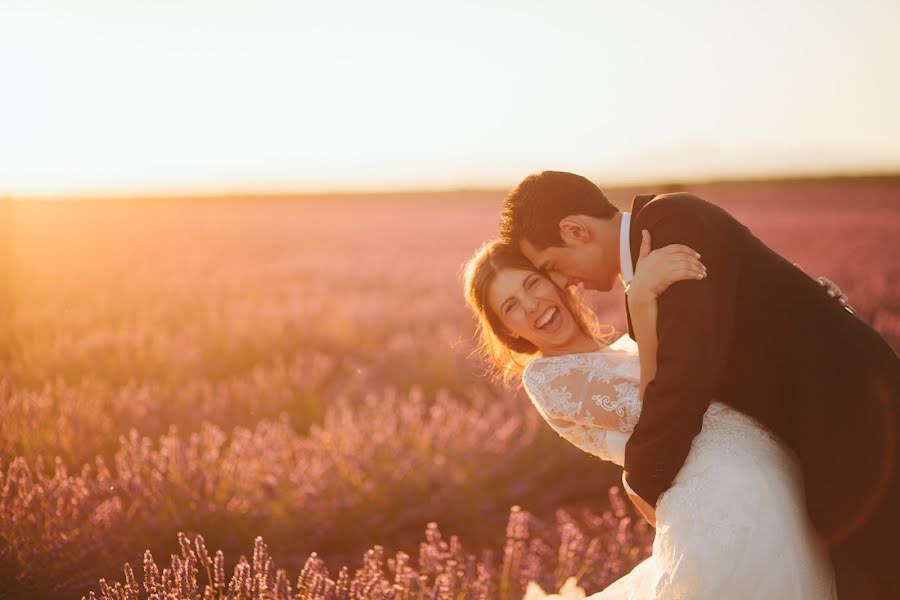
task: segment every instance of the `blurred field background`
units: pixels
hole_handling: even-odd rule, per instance
[[[521,391],[490,382],[471,350],[474,324],[462,301],[461,265],[496,229],[503,194],[529,173],[548,168],[576,172],[596,181],[624,209],[636,193],[689,190],[722,205],[811,276],[827,275],[843,287],[858,315],[900,350],[900,36],[900,2],[760,1],[737,10],[723,2],[421,2],[190,0],[180,2],[9,0],[0,3],[0,378],[0,600],[521,600],[529,581],[556,592],[571,575],[588,594],[602,589],[648,554],[653,533],[619,493],[620,471],[568,445],[543,422]],[[624,297],[618,291],[584,296],[605,323],[624,330]]]
[[[571,447],[546,426],[520,391],[492,384],[471,354],[473,323],[461,299],[461,265],[496,229],[502,190],[330,196],[7,202],[4,299],[8,304],[0,383],[0,597],[55,598],[100,593],[99,578],[129,582],[122,565],[142,571],[146,549],[170,570],[157,576],[161,585],[182,585],[177,569],[199,568],[201,594],[208,570],[221,568],[252,596],[261,584],[279,598],[289,584],[311,598],[356,579],[355,597],[375,597],[375,588],[415,589],[402,559],[391,558],[380,576],[381,557],[406,556],[438,597],[518,597],[530,578],[554,589],[576,572],[588,594],[598,590],[645,554],[652,535],[610,489],[621,472]],[[814,276],[827,275],[841,286],[862,318],[900,350],[900,177],[756,181],[605,189],[627,211],[633,194],[687,189],[726,208],[772,247]],[[617,291],[585,297],[605,323],[624,329],[623,295]],[[205,560],[196,533],[225,558]]]

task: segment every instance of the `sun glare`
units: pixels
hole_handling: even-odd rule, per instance
[[[418,3],[176,2],[96,1],[77,4],[7,1],[0,10],[0,68],[5,82],[0,107],[0,195],[22,196],[135,193],[389,189],[509,185],[531,170],[562,167],[612,181],[773,173],[895,170],[900,165],[900,43],[896,34],[900,11],[898,3],[783,3],[771,0],[740,7],[718,2],[646,3],[575,2],[557,6],[522,2],[430,4]]]

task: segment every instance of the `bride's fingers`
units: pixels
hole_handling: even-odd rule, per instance
[[[682,244],[673,243],[656,249],[653,252],[669,256],[682,254],[691,256],[699,259],[699,253],[689,246]]]
[[[670,284],[678,281],[687,280],[701,280],[705,278],[707,274],[691,269],[678,269],[670,272]]]
[[[686,245],[680,244],[669,244],[662,249],[667,254],[671,254],[684,253],[695,257],[700,259],[700,254],[690,247]]]
[[[683,271],[701,274],[706,274],[706,269],[702,264],[700,265],[686,261],[675,261],[667,265],[669,270],[672,272],[679,272]]]
[[[687,269],[699,272],[706,272],[706,268],[700,260],[690,256],[677,255],[670,257],[668,264],[669,268],[674,269]]]
[[[677,251],[672,252],[664,251],[664,248],[659,250],[655,250],[654,253],[659,253],[667,260],[689,260],[697,263],[701,262],[701,259],[697,257],[695,253],[691,252]]]
[[[701,260],[691,251],[667,251],[663,254],[668,258],[689,258],[692,260]]]
[[[673,260],[681,259],[683,260],[687,260],[695,264],[703,265],[702,261],[695,252],[689,250],[687,251],[682,251],[678,251],[670,252],[666,252],[665,255],[668,259]]]
[[[666,246],[661,249],[667,253],[685,253],[697,256],[698,254],[694,249],[689,246],[682,244],[674,243]]]

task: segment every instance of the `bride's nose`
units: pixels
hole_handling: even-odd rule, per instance
[[[530,295],[526,295],[523,299],[523,305],[526,311],[530,313],[535,312],[537,309],[539,304],[536,298]]]

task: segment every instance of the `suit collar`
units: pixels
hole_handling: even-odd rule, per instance
[[[641,239],[641,229],[637,224],[640,211],[657,195],[653,194],[646,194],[644,195],[637,195],[633,198],[629,231],[629,242],[630,246],[632,267],[635,267],[639,254]]]
[[[629,239],[632,265],[634,268],[639,254],[641,238],[640,233],[640,227],[637,223],[640,211],[656,196],[652,194],[647,195],[638,195],[633,198],[630,220],[629,235]],[[626,318],[629,336],[634,339],[635,335],[631,318],[630,310],[626,299],[625,305],[626,309]]]
[[[630,283],[633,277],[633,265],[631,260],[630,239],[630,234],[631,212],[622,212],[619,235],[619,248],[620,270],[621,279],[626,285]]]

